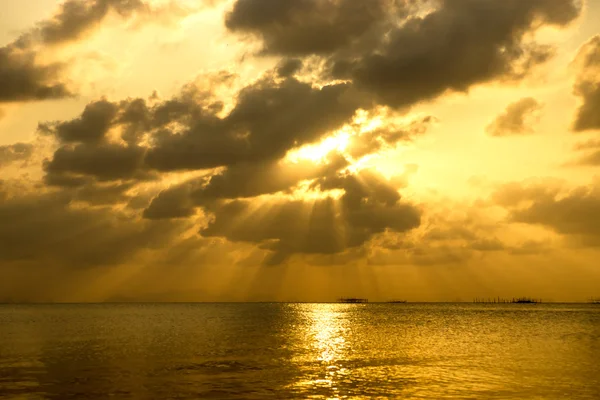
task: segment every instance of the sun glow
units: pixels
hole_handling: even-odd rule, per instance
[[[331,198],[337,200],[344,195],[345,191],[341,189],[335,189],[324,191],[318,190],[311,187],[312,181],[308,180],[299,183],[295,190],[289,195],[293,199],[300,199],[306,201],[313,201],[322,200],[327,198]]]
[[[344,154],[353,141],[361,135],[375,130],[379,128],[384,124],[385,112],[373,115],[365,110],[358,110],[351,123],[347,124],[337,131],[319,142],[306,145],[288,152],[287,159],[293,163],[297,163],[301,160],[308,160],[317,163],[323,163],[327,161],[327,157],[333,152]]]
[[[335,134],[326,138],[320,142],[303,146],[288,153],[288,159],[296,164],[301,160],[308,160],[316,163],[320,163],[324,162],[330,153],[336,151],[341,153],[345,151],[350,141],[351,137],[350,133],[344,131],[340,131]]]

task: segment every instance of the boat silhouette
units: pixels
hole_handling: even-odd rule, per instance
[[[472,301],[475,303],[502,303],[525,304],[535,304],[543,302],[541,299],[537,299],[526,297],[507,299],[498,297],[496,298],[476,298]]]
[[[339,298],[338,301],[342,303],[368,303],[368,299],[364,298]]]
[[[512,302],[512,303],[523,304],[536,304],[542,301],[539,300],[525,297],[522,298],[513,299]]]

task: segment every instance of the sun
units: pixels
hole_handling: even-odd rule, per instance
[[[350,141],[351,134],[342,130],[328,137],[317,143],[306,145],[291,151],[288,153],[287,158],[292,162],[297,163],[301,160],[308,160],[317,163],[325,162],[327,155],[334,151],[340,152],[341,153],[345,151]]]
[[[356,138],[361,135],[374,130],[382,126],[386,117],[386,109],[371,113],[365,110],[358,110],[350,123],[318,142],[305,145],[301,147],[289,151],[286,158],[293,163],[297,163],[304,159],[318,164],[327,162],[327,156],[333,151],[343,154]]]

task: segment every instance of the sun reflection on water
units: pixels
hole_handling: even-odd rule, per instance
[[[328,308],[329,305],[324,305],[323,309],[314,310],[312,317],[312,324],[310,327],[314,340],[313,347],[317,349],[318,355],[317,360],[329,363],[334,363],[343,356],[344,349],[346,345],[345,334],[346,329],[343,325],[343,319],[334,311]]]
[[[327,398],[341,398],[340,386],[350,382],[351,369],[346,367],[352,352],[351,344],[352,330],[345,305],[333,304],[312,304],[306,306],[303,313],[306,320],[305,330],[302,335],[306,348],[304,364],[309,366],[309,373],[300,381],[293,385],[297,388],[310,388],[327,393]]]

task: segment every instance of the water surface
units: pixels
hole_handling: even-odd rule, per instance
[[[0,399],[118,399],[217,398],[240,399],[265,398],[354,398],[481,399],[600,399],[600,306],[545,304],[529,305],[436,304],[158,304],[0,305]]]

